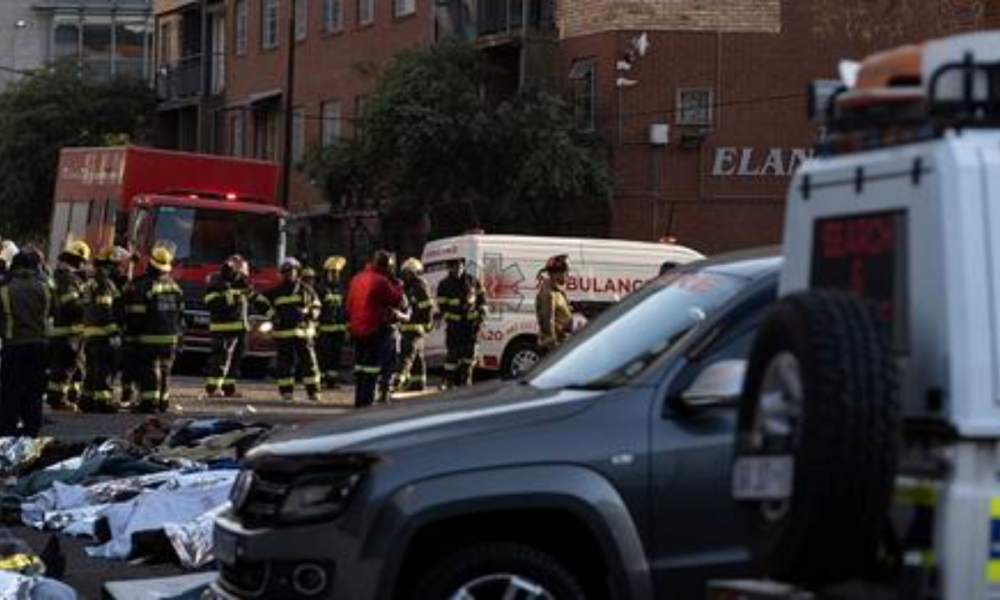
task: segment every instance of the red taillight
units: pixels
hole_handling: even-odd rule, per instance
[[[238,199],[237,194],[233,193],[227,193],[224,198],[228,201],[234,201]]]

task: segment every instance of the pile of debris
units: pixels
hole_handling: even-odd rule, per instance
[[[87,549],[89,556],[116,560],[172,562],[192,571],[211,564],[213,518],[228,506],[228,497],[246,452],[270,433],[270,425],[243,423],[226,419],[181,420],[170,423],[151,418],[123,438],[99,439],[89,444],[67,444],[51,438],[0,438],[0,518],[7,526],[24,524],[37,529],[94,541]],[[65,565],[60,563],[59,540],[54,535],[45,551],[36,556],[27,545],[0,527],[0,597],[76,599],[73,590],[58,582]]]

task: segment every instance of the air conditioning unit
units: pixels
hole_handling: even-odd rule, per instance
[[[665,123],[654,123],[649,126],[649,144],[652,146],[668,146],[670,135],[670,125]]]

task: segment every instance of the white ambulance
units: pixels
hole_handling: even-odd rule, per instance
[[[680,245],[617,240],[474,234],[433,241],[426,245],[422,260],[433,293],[447,273],[447,260],[464,257],[469,272],[478,277],[486,289],[491,313],[480,334],[480,367],[489,370],[499,370],[504,377],[517,377],[539,361],[534,301],[538,290],[540,271],[549,257],[562,254],[569,255],[571,268],[567,285],[568,296],[576,312],[584,318],[591,318],[657,276],[663,263],[684,264],[704,258],[702,254]],[[433,365],[444,363],[445,352],[443,328],[433,332],[427,339],[427,359]]]

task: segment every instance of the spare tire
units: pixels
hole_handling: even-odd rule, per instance
[[[843,292],[819,291],[787,296],[765,318],[753,347],[739,411],[733,475],[733,493],[742,508],[749,535],[748,546],[759,567],[771,578],[806,586],[818,586],[860,576],[873,566],[887,526],[898,460],[900,421],[897,378],[889,337],[871,302]]]

